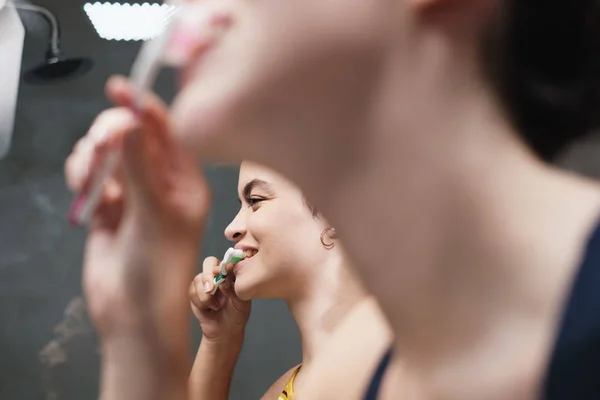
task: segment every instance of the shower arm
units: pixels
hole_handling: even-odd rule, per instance
[[[48,58],[53,59],[57,59],[60,54],[60,29],[58,21],[56,17],[47,9],[36,5],[28,4],[17,2],[13,2],[14,7],[17,9],[34,12],[41,14],[46,20],[49,24],[51,28],[51,35],[48,52]]]

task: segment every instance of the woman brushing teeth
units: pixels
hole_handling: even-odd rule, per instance
[[[382,354],[389,339],[387,328],[374,301],[367,294],[352,273],[334,230],[305,200],[301,192],[285,178],[269,169],[250,162],[245,162],[241,165],[238,190],[241,204],[240,210],[225,232],[227,238],[236,243],[235,248],[244,251],[245,259],[230,267],[235,275],[235,284],[221,285],[216,295],[212,296],[214,278],[219,272],[219,260],[210,257],[205,260],[202,273],[196,277],[190,289],[192,309],[202,328],[203,336],[190,379],[191,399],[227,399],[234,366],[242,345],[245,327],[250,311],[250,300],[256,298],[277,298],[285,301],[299,328],[302,345],[302,363],[292,368],[275,381],[264,395],[263,399],[293,399],[296,392],[301,393],[304,377],[322,358],[322,352],[330,346],[329,341],[335,334],[353,338],[346,343],[348,351],[365,354],[356,361],[361,365],[355,370],[353,365],[344,365],[329,372],[332,381],[344,382],[342,388],[360,392],[367,381],[360,379],[364,368],[374,368],[377,356]],[[354,335],[344,335],[341,331],[350,329]]]
[[[188,306],[187,290],[195,268],[199,237],[208,211],[208,191],[190,156],[174,143],[165,107],[156,97],[137,115],[131,112],[132,89],[125,80],[112,80],[107,87],[109,98],[122,107],[102,113],[67,162],[67,180],[72,190],[79,192],[86,186],[97,159],[110,148],[123,147],[124,161],[140,159],[144,163],[133,176],[124,167],[105,188],[103,200],[90,227],[85,264],[86,295],[92,316],[101,334],[104,350],[102,389],[104,399],[182,399],[187,397],[182,375],[187,366],[188,329],[186,316],[180,312]],[[334,335],[350,338],[336,342],[357,357],[326,372],[340,392],[361,393],[369,378],[363,371],[372,371],[391,338],[376,304],[355,278],[332,228],[305,201],[301,192],[282,176],[255,164],[245,163],[241,166],[239,194],[241,209],[226,231],[226,235],[248,258],[235,267],[236,283],[221,285],[215,296],[210,295],[214,278],[219,272],[219,261],[211,257],[204,261],[202,274],[196,277],[190,289],[192,308],[202,328],[203,336],[189,381],[191,399],[227,399],[232,372],[243,342],[244,331],[250,312],[250,298],[279,298],[286,302],[299,327],[302,344],[302,363],[285,372],[264,395],[264,399],[291,399],[303,390],[305,377],[321,363]],[[215,50],[216,36],[198,35],[194,49],[190,52],[190,41],[182,41],[174,53],[189,61],[182,80],[192,79],[205,64],[207,49]],[[169,365],[169,373],[158,375],[152,364]],[[148,204],[166,204],[162,207],[149,207]]]
[[[80,192],[86,185],[96,160],[111,147],[122,148],[125,162],[105,188],[101,203],[90,226],[84,269],[84,287],[91,316],[100,334],[104,355],[101,394],[102,399],[227,399],[234,366],[241,348],[252,298],[279,298],[286,302],[300,330],[302,349],[302,363],[283,373],[264,395],[263,399],[293,399],[296,393],[302,393],[305,377],[322,362],[333,337],[348,337],[347,341],[335,341],[357,357],[326,372],[340,392],[361,393],[369,377],[363,372],[373,370],[391,338],[377,305],[356,280],[332,227],[307,204],[302,193],[286,179],[269,169],[247,162],[241,166],[238,193],[242,207],[224,233],[247,257],[235,267],[236,283],[221,285],[215,296],[210,295],[214,277],[219,273],[219,261],[211,256],[203,262],[203,273],[195,278],[190,286],[196,266],[199,244],[210,203],[210,193],[192,157],[174,143],[165,106],[154,96],[137,116],[131,111],[132,87],[123,79],[112,79],[107,87],[109,97],[121,106],[102,113],[68,159],[66,166],[67,183],[74,192]],[[189,330],[187,313],[190,297],[193,311],[202,328],[203,336],[189,380],[187,395]],[[157,375],[156,363],[170,367]]]

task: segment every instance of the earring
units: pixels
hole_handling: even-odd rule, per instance
[[[327,228],[322,231],[322,232],[320,236],[320,240],[322,244],[326,250],[330,250],[334,248],[335,244],[334,239],[338,238],[337,237],[336,233],[335,228]],[[326,243],[325,239],[326,235],[331,241]]]

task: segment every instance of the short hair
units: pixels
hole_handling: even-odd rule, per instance
[[[522,138],[536,154],[545,160],[552,161],[569,145],[588,134],[600,125],[600,37],[598,0],[573,0],[558,2],[543,0],[505,0],[499,24],[492,24],[486,35],[482,51],[485,70],[496,90],[510,120]]]
[[[317,218],[319,214],[319,213],[315,206],[310,202],[308,200],[305,195],[304,197],[303,195],[303,201],[305,205],[309,210],[311,213],[313,217]]]

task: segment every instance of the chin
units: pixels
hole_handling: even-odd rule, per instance
[[[235,292],[238,297],[242,300],[245,301],[249,301],[253,299],[254,297],[247,291],[243,289],[238,288],[238,286],[236,283],[235,288]]]
[[[236,278],[234,289],[237,296],[242,300],[247,301],[251,300],[256,297],[255,294],[255,289],[254,285],[250,284],[242,278]]]
[[[236,277],[234,288],[237,296],[242,300],[247,301],[260,298],[268,298],[273,297],[269,295],[275,283],[268,280],[262,279],[262,276],[257,276],[253,274],[241,274]]]

